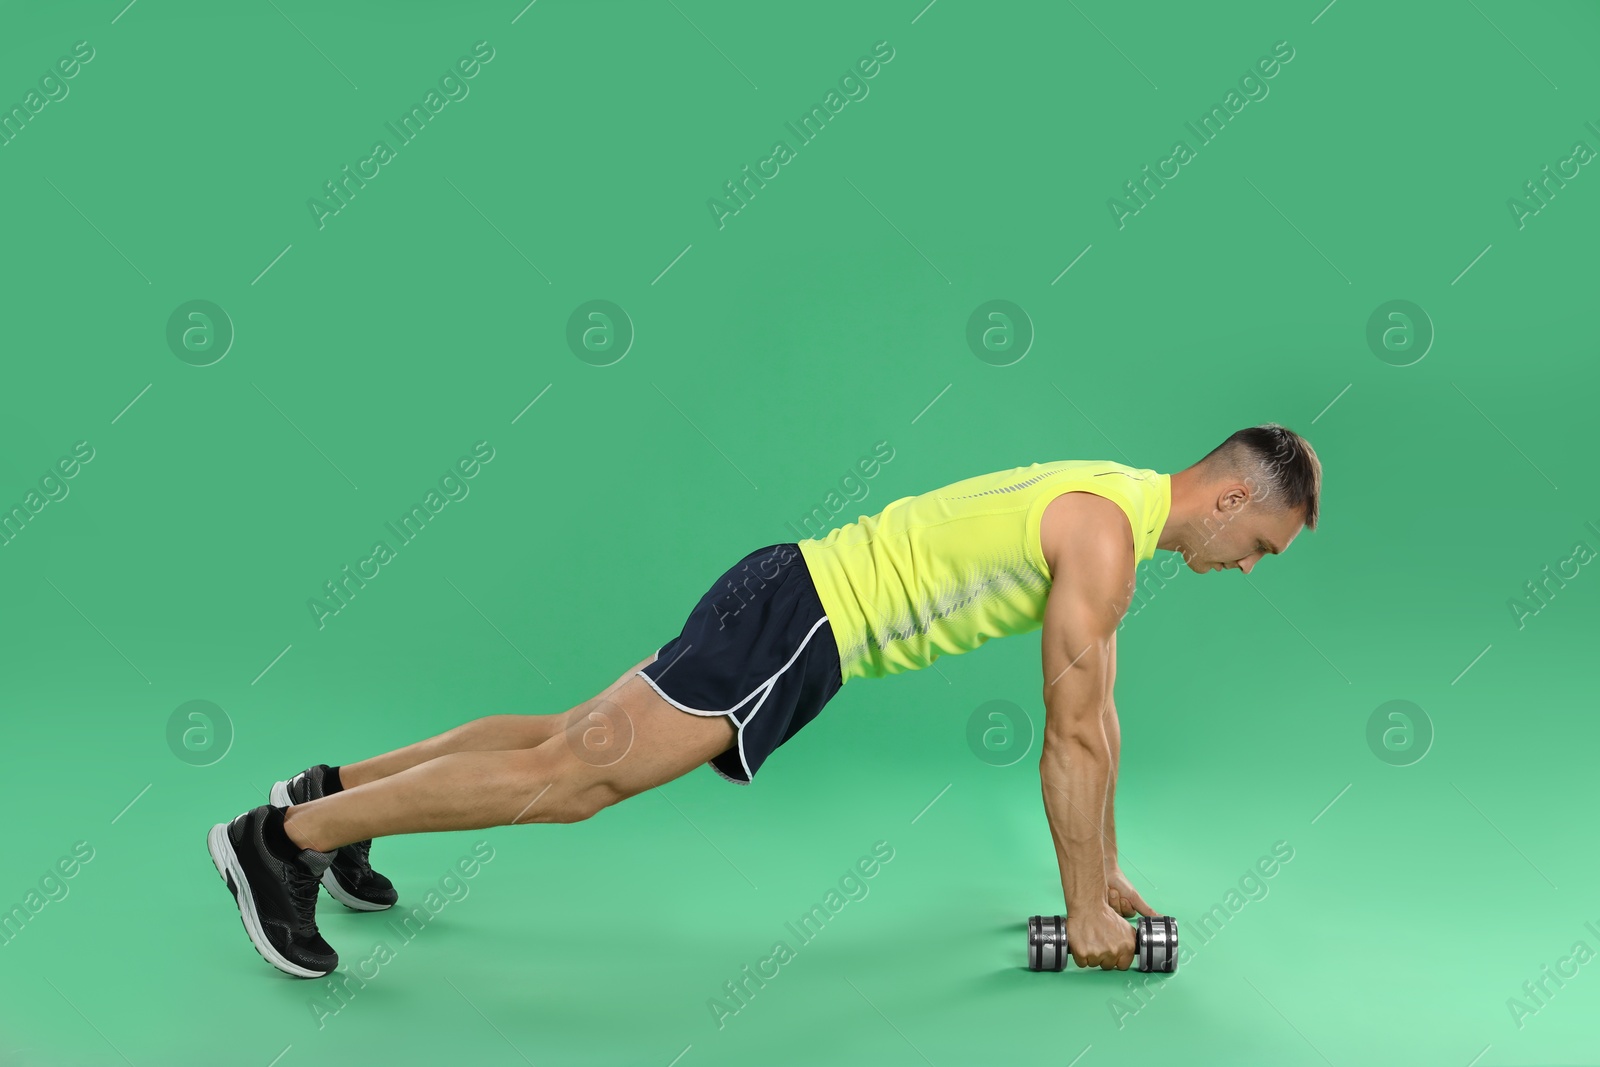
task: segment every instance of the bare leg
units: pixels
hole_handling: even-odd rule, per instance
[[[606,744],[591,748],[589,735],[601,728],[580,721],[534,747],[494,751],[455,751],[310,803],[288,808],[284,826],[291,840],[302,847],[326,851],[360,840],[398,834],[470,829],[534,822],[578,822],[618,801],[678,777],[726,750],[735,742],[736,729],[726,716],[698,716],[682,711],[663,700],[645,680],[629,674],[602,704]]]
[[[342,787],[347,789],[381,779],[447,754],[468,751],[497,751],[534,748],[589,714],[601,700],[607,699],[639,669],[654,661],[657,654],[653,653],[622,675],[602,692],[565,712],[527,715],[511,714],[489,716],[469,722],[439,735],[389,753],[341,766],[339,774]]]

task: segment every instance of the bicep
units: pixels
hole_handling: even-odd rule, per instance
[[[1111,636],[1115,630],[1115,623],[1104,604],[1094,602],[1058,579],[1052,589],[1046,607],[1041,649],[1046,704],[1066,690],[1079,688],[1083,684],[1092,684],[1097,690],[1104,689],[1109,680]]]
[[[1107,501],[1110,510],[1086,508],[1068,534],[1062,537],[1051,562],[1054,577],[1045,608],[1041,649],[1048,726],[1050,707],[1071,695],[1069,703],[1085,712],[1100,712],[1109,699],[1114,670],[1115,634],[1131,600],[1133,560],[1131,540],[1118,535],[1126,532],[1126,520],[1118,509]]]

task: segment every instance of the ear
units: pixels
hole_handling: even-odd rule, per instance
[[[1225,513],[1231,513],[1242,507],[1249,501],[1251,494],[1245,486],[1236,483],[1224,487],[1219,498],[1218,509]]]

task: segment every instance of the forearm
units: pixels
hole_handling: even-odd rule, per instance
[[[1102,830],[1106,819],[1113,765],[1104,727],[1099,716],[1063,716],[1058,717],[1064,725],[1046,728],[1040,767],[1046,812],[1058,856],[1064,895],[1069,914],[1075,906],[1081,909],[1105,902],[1107,890],[1105,838]]]
[[[1106,712],[1105,725],[1110,761],[1110,767],[1102,831],[1105,862],[1108,869],[1115,869],[1118,864],[1118,855],[1114,811],[1114,801],[1120,765],[1120,727],[1115,706],[1112,702]]]

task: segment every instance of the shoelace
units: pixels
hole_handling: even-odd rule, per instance
[[[303,865],[297,861],[285,865],[289,894],[295,909],[295,918],[301,932],[316,932],[315,911],[319,882],[319,878]]]

